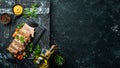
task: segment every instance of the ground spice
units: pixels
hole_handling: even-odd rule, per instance
[[[9,23],[11,19],[9,14],[5,13],[1,15],[0,19],[1,23],[6,24],[8,24]]]

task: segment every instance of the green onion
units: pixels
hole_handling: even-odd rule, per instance
[[[26,51],[32,52],[33,50],[33,43],[29,43],[26,48]]]

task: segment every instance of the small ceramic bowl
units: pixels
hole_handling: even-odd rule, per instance
[[[24,9],[22,5],[20,4],[15,4],[12,8],[12,10],[14,14],[14,15],[19,16],[23,14]]]
[[[2,24],[6,24],[10,23],[11,19],[11,16],[7,13],[3,13],[0,17],[0,21]]]

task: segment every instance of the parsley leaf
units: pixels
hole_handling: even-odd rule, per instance
[[[37,4],[32,4],[31,8],[33,9],[31,11],[30,8],[25,9],[23,13],[24,17],[37,17],[37,13],[36,15],[37,9]]]
[[[23,43],[25,42],[24,37],[22,35],[20,38],[20,42]]]
[[[25,23],[21,23],[23,24],[20,24],[16,27],[19,29],[23,27]]]

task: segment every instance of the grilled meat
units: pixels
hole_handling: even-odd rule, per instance
[[[20,30],[14,33],[15,35],[15,36],[13,40],[7,49],[8,51],[14,55],[18,54],[18,52],[23,52],[25,50],[26,46],[30,41],[33,36],[34,38],[34,32],[35,34],[34,28],[26,24],[25,23],[23,27],[19,29]],[[15,33],[16,33],[17,34],[15,34]]]
[[[7,49],[10,53],[15,54],[17,54],[19,52],[11,47],[8,47]]]

